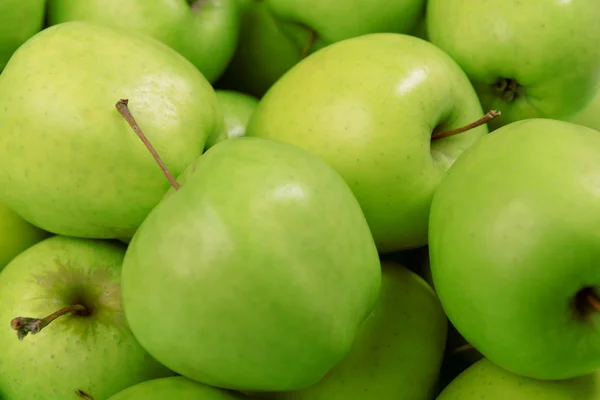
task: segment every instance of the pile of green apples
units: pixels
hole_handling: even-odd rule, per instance
[[[0,9],[0,400],[242,400],[600,400],[600,1],[596,0],[1,0]]]

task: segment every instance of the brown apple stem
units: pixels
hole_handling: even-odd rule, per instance
[[[475,348],[470,344],[464,344],[454,349],[450,354],[451,356],[470,350]]]
[[[309,55],[312,48],[316,39],[316,33],[314,30],[310,29],[309,31],[309,35],[306,43],[301,53],[301,59],[305,58]]]
[[[85,392],[81,390],[76,390],[75,392],[77,396],[83,399],[90,400],[94,400],[92,396]]]
[[[448,131],[432,134],[432,140],[437,140],[458,134],[459,134],[477,127],[485,124],[491,120],[501,115],[501,112],[495,110],[491,110],[481,118],[474,122],[459,128]]]
[[[67,306],[43,318],[19,317],[13,318],[11,321],[11,328],[17,331],[17,336],[20,341],[30,333],[33,335],[38,333],[52,322],[58,318],[69,313],[75,312],[84,313],[88,311],[83,305],[76,304],[76,305]]]
[[[586,299],[591,307],[595,310],[595,311],[600,312],[600,299],[596,293],[593,290],[589,289],[591,290],[586,290]]]
[[[180,188],[179,184],[170,172],[158,154],[155,149],[141,129],[132,115],[128,107],[128,99],[120,99],[116,104],[116,108],[138,136],[150,152],[173,188],[177,190]]]
[[[190,8],[193,13],[197,13],[201,8],[202,6],[206,1],[207,0],[193,0],[189,2]]]

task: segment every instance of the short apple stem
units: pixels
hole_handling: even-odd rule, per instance
[[[311,51],[317,36],[315,31],[311,29],[309,31],[309,35],[306,43],[301,53],[301,59],[305,58],[309,55]]]
[[[58,318],[69,313],[85,313],[89,311],[82,305],[77,304],[75,305],[67,306],[43,318],[19,317],[13,318],[11,321],[11,328],[17,331],[17,336],[20,341],[30,333],[33,335],[38,333],[52,322]]]
[[[465,344],[456,348],[452,351],[450,355],[453,356],[460,353],[470,350],[474,349],[474,347],[470,344]]]
[[[591,290],[586,290],[586,299],[589,304],[595,311],[600,312],[600,299],[596,293],[593,290],[589,289]]]
[[[85,392],[81,390],[76,390],[75,392],[77,396],[83,399],[88,400],[94,400],[92,396]]]
[[[459,128],[448,131],[433,134],[431,140],[437,140],[452,136],[458,134],[459,134],[477,127],[485,124],[491,120],[501,115],[501,112],[495,110],[491,110],[481,118],[474,122]]]
[[[141,129],[132,115],[128,106],[128,99],[120,99],[116,104],[116,108],[134,131],[150,152],[155,160],[170,183],[172,187],[176,190],[180,188],[179,184],[170,172],[158,154],[155,149]]]

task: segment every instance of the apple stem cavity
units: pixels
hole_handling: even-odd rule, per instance
[[[310,29],[309,31],[309,35],[307,39],[307,41],[301,53],[301,59],[305,58],[309,55],[311,51],[317,36],[316,32],[314,30]]]
[[[485,124],[491,120],[501,115],[501,112],[495,110],[491,110],[481,118],[476,121],[462,127],[455,129],[439,133],[434,133],[432,136],[432,140],[437,140],[441,139],[462,133]]]
[[[128,106],[128,99],[120,99],[116,104],[116,108],[134,131],[150,152],[155,160],[170,183],[172,187],[176,190],[180,188],[179,184],[170,172],[160,157],[155,149],[141,129],[132,115]]]
[[[56,319],[64,315],[71,313],[77,313],[84,316],[90,312],[82,305],[77,304],[65,307],[43,318],[19,317],[13,318],[11,321],[11,328],[17,331],[17,336],[20,342],[29,334],[33,335],[38,333]]]
[[[188,0],[188,2],[190,6],[190,8],[193,13],[197,13],[202,7],[202,5],[207,1],[205,0]]]
[[[512,79],[501,78],[493,84],[494,89],[499,93],[501,98],[505,101],[509,103],[513,101],[517,98],[523,94],[523,87],[516,80]]]

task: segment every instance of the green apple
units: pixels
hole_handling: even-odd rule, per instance
[[[354,344],[349,354],[339,363],[317,384],[307,389],[300,391],[274,394],[262,398],[277,400],[328,400],[332,399],[359,400],[369,399],[386,400],[429,400],[433,397],[443,356],[446,336],[447,319],[437,297],[429,285],[420,277],[411,271],[400,265],[388,262],[382,262],[382,283],[380,296],[372,313],[362,324]]]
[[[16,52],[0,76],[0,125],[2,129],[0,148],[4,149],[0,161],[0,201],[28,222],[50,232],[62,235],[95,238],[129,238],[168,189],[168,184],[149,152],[114,106],[121,97],[129,98],[131,111],[172,173],[179,173],[202,153],[208,137],[225,127],[219,104],[213,88],[192,64],[176,52],[155,39],[129,31],[114,29],[87,21],[75,21],[52,26],[35,35]]]
[[[178,178],[181,189],[171,191],[151,212],[135,234],[128,248],[123,267],[123,297],[125,313],[137,340],[159,361],[182,376],[214,386],[241,391],[283,391],[300,389],[314,384],[349,352],[360,324],[374,308],[381,282],[381,269],[376,247],[359,204],[342,178],[322,160],[295,146],[259,138],[240,137],[220,142],[205,153]]]
[[[2,204],[0,204],[0,271],[15,257],[23,251],[40,241],[48,237],[49,233],[42,230],[28,223]]]
[[[120,285],[122,261],[125,254],[125,246],[116,242],[58,236],[53,236],[34,245],[13,259],[0,275],[0,320],[3,324],[0,332],[0,392],[3,400],[37,399],[42,400],[75,399],[78,391],[98,400],[104,399],[132,385],[150,379],[174,374],[155,360],[142,348],[129,330],[122,307]],[[60,315],[52,322],[49,318],[39,319],[58,311]],[[19,342],[17,333],[9,325],[14,328],[24,325],[18,333],[25,336]],[[63,315],[67,308],[79,305],[80,309]],[[35,335],[35,323],[41,323],[41,330]],[[17,325],[13,318],[21,321]]]
[[[494,129],[509,123],[528,118],[564,118],[575,114],[583,109],[592,99],[600,84],[600,25],[597,20],[600,13],[600,2],[596,0],[540,0],[536,1],[504,0],[470,1],[460,0],[429,0],[427,6],[427,33],[429,40],[454,58],[471,79],[480,97],[483,107],[500,110],[504,117],[491,122],[490,128]]]
[[[224,78],[224,87],[239,90],[260,97],[287,71],[307,54],[338,41],[371,33],[382,32],[406,33],[415,28],[425,9],[425,0],[356,0],[350,1],[340,0],[330,1],[308,0],[268,0],[258,1],[238,0],[242,5],[242,22],[238,47]]]
[[[447,347],[442,366],[441,367],[436,390],[438,395],[444,389],[465,370],[483,358],[480,352],[476,350],[473,346],[466,344],[465,345],[451,349]]]
[[[432,201],[429,242],[431,267],[436,289],[448,317],[461,335],[488,359],[513,373],[537,379],[567,379],[600,369],[600,306],[597,298],[600,287],[600,236],[597,231],[600,224],[600,133],[593,129],[562,121],[534,118],[512,123],[497,130],[482,139],[458,159],[438,188]]]
[[[239,10],[236,0],[91,0],[82,1],[62,0],[48,0],[48,20],[51,25],[77,20],[86,20],[98,22],[108,26],[134,30],[150,36],[170,46],[184,56],[201,71],[209,82],[215,81],[222,73],[233,56],[237,43],[240,20]]]
[[[212,387],[193,381],[181,376],[175,376],[150,380],[142,382],[128,388],[109,398],[108,400],[164,400],[168,399],[187,400],[241,400],[243,396],[221,389]]]
[[[233,138],[243,136],[245,135],[247,126],[251,116],[258,104],[258,99],[250,95],[236,91],[220,90],[216,90],[217,97],[221,105],[224,118],[227,130],[227,138]]]
[[[25,42],[32,36],[40,31],[43,26],[46,0],[4,0],[0,2],[0,72],[4,67],[14,52]]]
[[[589,127],[600,131],[600,89],[592,101],[585,109],[574,116],[565,120],[570,122],[575,123]]]
[[[488,132],[484,125],[465,133],[432,141],[432,133],[454,129],[482,117],[482,109],[476,94],[467,77],[454,61],[434,45],[416,37],[402,34],[383,33],[366,35],[338,42],[314,53],[293,68],[273,86],[261,100],[248,125],[247,135],[267,138],[287,142],[308,150],[328,162],[344,177],[358,199],[366,216],[380,252],[384,253],[424,246],[427,242],[427,226],[430,202],[436,188],[450,166],[461,153]]]
[[[508,399],[521,400],[597,400],[600,396],[600,372],[567,380],[554,381],[546,380],[535,380],[513,374],[499,367],[486,359],[482,359],[470,367],[460,375],[438,396],[436,400],[504,400]]]

